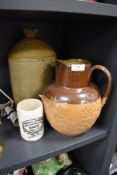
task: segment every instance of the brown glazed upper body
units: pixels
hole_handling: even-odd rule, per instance
[[[95,122],[99,116],[101,111],[102,107],[105,103],[110,91],[112,79],[110,73],[104,66],[98,65],[91,67],[91,62],[87,61],[88,60],[76,59],[71,59],[69,60],[63,61],[61,60],[57,61],[56,75],[56,79],[55,83],[47,87],[44,93],[43,100],[46,115],[48,120],[52,127],[56,129],[57,131],[61,133],[69,136],[73,136],[81,134],[87,131]],[[92,72],[96,69],[99,69],[104,72],[107,76],[108,80],[108,84],[104,97],[102,98],[96,85],[94,85],[91,81],[91,76]]]
[[[90,103],[97,100],[100,96],[99,92],[97,87],[90,82],[90,75],[91,63],[85,60],[83,61],[79,59],[79,60],[76,61],[76,63],[78,62],[81,64],[86,64],[85,66],[85,70],[81,72],[82,71],[72,71],[71,68],[72,64],[70,63],[74,60],[71,60],[71,62],[59,61],[57,63],[56,75],[56,79],[55,83],[49,86],[45,91],[44,96],[45,96],[50,99],[54,100],[57,102],[62,103],[77,104],[81,104]]]

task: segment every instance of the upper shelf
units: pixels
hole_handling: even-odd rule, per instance
[[[50,157],[55,156],[61,153],[70,151],[80,147],[88,144],[106,137],[107,133],[107,131],[96,126],[90,129],[89,131],[82,135],[77,137],[69,137],[62,135],[50,128],[47,129],[42,139],[39,140],[35,142],[28,142],[21,139],[18,129],[14,128],[11,123],[8,122],[10,121],[5,121],[0,127],[0,137],[5,143],[5,150],[3,156],[0,157],[0,174],[1,174],[7,171],[11,171],[29,165],[38,161],[44,160],[49,158]]]
[[[0,3],[0,10],[9,10],[28,11],[33,11],[50,12],[64,12],[73,13],[86,14],[95,15],[108,16],[117,17],[117,5],[106,4],[102,3],[96,3],[86,2],[75,0],[38,0],[8,0],[10,1],[1,0]]]

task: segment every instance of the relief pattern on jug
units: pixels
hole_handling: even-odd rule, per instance
[[[100,114],[101,108],[101,99],[100,97],[97,101],[87,104],[82,104],[84,105],[78,104],[68,104],[58,103],[54,101],[49,100],[48,98],[44,97],[44,103],[48,121],[51,123],[52,127],[56,129],[56,130],[69,136],[76,135],[77,135],[86,131],[93,125]]]

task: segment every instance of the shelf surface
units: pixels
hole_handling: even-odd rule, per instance
[[[51,128],[50,127],[46,130],[44,135],[43,138],[35,142],[28,142],[21,139],[18,127],[17,129],[13,127],[11,123],[8,123],[11,121],[4,121],[4,122],[0,127],[0,138],[4,141],[5,145],[5,150],[3,156],[0,157],[0,174],[4,172],[6,172],[17,169],[21,167],[27,166],[39,161],[44,160],[50,157],[55,156],[61,153],[70,151],[75,149],[93,142],[102,139],[106,137],[107,131],[105,131],[105,130],[95,126],[96,127],[91,128],[89,131],[82,135],[77,137],[68,137],[58,133]]]
[[[40,0],[8,0],[10,1],[1,0],[0,3],[0,10],[17,10],[22,11],[20,10],[31,11],[38,11],[55,12],[65,12],[72,13],[89,14],[95,15],[110,16],[117,17],[117,5],[107,4],[96,2],[98,3],[85,2],[77,0]]]

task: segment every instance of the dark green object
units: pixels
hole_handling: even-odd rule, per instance
[[[73,165],[64,170],[58,172],[57,175],[89,175],[87,174],[82,170],[76,166]]]

